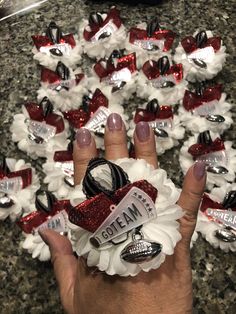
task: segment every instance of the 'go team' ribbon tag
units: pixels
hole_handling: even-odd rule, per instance
[[[123,234],[128,232],[141,225],[153,219],[157,216],[155,205],[150,197],[143,191],[137,187],[133,187],[119,203],[117,206],[113,205],[111,207],[111,213],[102,224],[90,238],[90,242],[96,247],[98,247],[103,244]]]

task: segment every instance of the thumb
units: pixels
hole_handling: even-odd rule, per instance
[[[205,162],[196,162],[188,171],[185,177],[182,190],[180,197],[178,201],[178,205],[181,206],[184,211],[184,216],[180,220],[180,231],[182,236],[182,240],[180,241],[179,246],[184,245],[185,249],[189,250],[191,238],[194,231],[197,219],[198,210],[205,187],[206,179],[206,166]]]
[[[53,265],[55,276],[59,286],[60,295],[63,306],[67,313],[74,313],[73,307],[74,295],[74,291],[76,275],[77,265],[77,260],[73,253],[72,247],[70,242],[67,237],[63,236],[58,233],[54,231],[49,229],[44,229],[46,230],[39,231],[40,235],[45,243],[49,246],[50,251],[51,255],[51,260]]]

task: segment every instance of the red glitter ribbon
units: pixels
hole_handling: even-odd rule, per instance
[[[41,122],[45,121],[46,123],[56,128],[56,133],[60,133],[64,131],[65,125],[64,127],[64,122],[62,116],[59,115],[54,113],[50,113],[45,116],[44,117],[43,107],[35,103],[29,103],[24,105],[28,113],[31,120],[33,120]]]
[[[41,71],[41,81],[45,83],[51,84],[58,83],[58,84],[63,81],[59,75],[55,72],[47,68],[43,67]],[[76,85],[78,85],[84,77],[84,74],[80,73],[81,74],[75,74],[75,79]]]
[[[192,92],[186,89],[183,100],[183,104],[184,108],[188,111],[191,111],[205,103],[215,100],[220,100],[222,92],[222,85],[218,84],[218,85],[211,87],[206,88],[203,92],[202,95],[198,95],[197,93]]]
[[[56,151],[54,154],[53,160],[56,162],[63,162],[72,161],[73,159],[73,155],[72,151],[66,150],[68,151]]]
[[[17,220],[17,224],[25,233],[29,234],[32,233],[33,230],[38,227],[43,223],[54,216],[55,215],[64,210],[68,213],[71,207],[70,201],[68,200],[62,200],[58,201],[55,201],[52,208],[50,212],[47,213],[43,211],[35,211],[23,217],[18,221]]]
[[[22,184],[22,189],[26,188],[28,186],[32,183],[32,169],[30,168],[28,168],[21,170],[8,173],[5,173],[0,167],[0,180],[4,179],[8,179],[12,178],[21,177],[23,185]]]
[[[140,108],[136,109],[136,114],[135,112],[134,120],[135,124],[136,124],[141,121],[148,122],[158,120],[173,119],[173,115],[172,108],[169,106],[160,106],[159,110],[155,113],[156,112],[152,112],[146,109],[142,109]]]
[[[32,37],[34,44],[39,51],[41,47],[49,46],[53,46],[56,44],[54,43],[53,43],[49,37],[42,35],[34,35]],[[73,49],[76,45],[76,43],[73,34],[66,34],[68,35],[63,35],[61,39],[58,44],[69,44]]]
[[[214,51],[217,52],[221,47],[221,38],[219,37],[212,37],[208,38],[205,44],[203,44],[201,48],[198,48],[196,40],[193,36],[186,36],[181,42],[182,45],[186,53],[191,53],[196,50],[199,49],[205,48],[210,46],[213,47]]]
[[[154,64],[151,65],[150,61],[145,62],[142,68],[143,73],[144,73],[148,80],[153,80],[161,76],[158,66],[158,64],[156,61],[152,60],[152,63]],[[163,76],[173,75],[177,84],[178,83],[183,79],[183,68],[182,64],[175,64],[174,66],[173,64]]]
[[[97,74],[100,79],[101,80],[113,74],[113,72],[117,72],[125,68],[128,68],[131,73],[133,73],[137,70],[136,63],[136,55],[135,53],[131,53],[131,54],[124,56],[118,59],[117,60],[117,64],[116,66],[111,62],[109,60],[107,61],[104,59],[99,60],[95,65],[94,68],[95,73]],[[103,62],[105,61],[106,63],[105,68]]]
[[[219,138],[217,138],[210,144],[205,144],[199,143],[191,145],[188,151],[194,158],[210,153],[212,153],[218,151],[225,150],[224,142]]]
[[[120,18],[120,11],[115,8],[111,8],[111,10],[107,13],[107,17],[106,18],[101,25],[95,24],[89,24],[91,31],[86,30],[86,27],[84,30],[83,34],[84,38],[86,41],[90,41],[97,32],[102,28],[109,22],[111,21],[119,30],[120,26],[121,28],[122,22]]]
[[[73,223],[90,232],[95,232],[98,228],[109,215],[111,213],[110,206],[112,205],[116,205],[122,200],[132,187],[136,187],[142,190],[151,197],[154,203],[157,197],[158,192],[156,188],[151,185],[150,183],[145,180],[141,180],[135,182],[131,184],[128,184],[122,188],[118,189],[114,194],[109,197],[102,193],[99,194],[85,201],[73,208],[69,212],[69,220]]]
[[[94,93],[92,98],[89,103],[89,105],[86,111],[82,108],[76,109],[78,110],[73,110],[67,111],[63,113],[64,117],[68,120],[70,124],[73,128],[78,129],[84,126],[88,121],[91,117],[97,110],[100,106],[108,107],[108,100],[106,96],[102,93],[100,89],[97,88]]]
[[[171,48],[176,35],[175,33],[169,30],[159,30],[155,31],[152,37],[148,37],[147,32],[146,30],[137,28],[132,28],[130,29],[129,42],[133,44],[137,40],[153,41],[151,40],[163,40],[164,42],[164,46],[163,51],[169,51]]]

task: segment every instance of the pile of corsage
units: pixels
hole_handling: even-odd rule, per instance
[[[135,276],[142,270],[146,272],[157,268],[165,261],[166,255],[172,255],[177,242],[181,239],[178,220],[183,214],[181,208],[176,204],[179,194],[172,181],[168,179],[165,171],[161,169],[154,170],[146,161],[123,158],[113,163],[101,158],[93,158],[89,164],[83,182],[77,186],[71,196],[73,207],[69,213],[69,218],[74,235],[75,249],[78,255],[85,258],[88,266],[95,266],[101,271],[110,275]]]

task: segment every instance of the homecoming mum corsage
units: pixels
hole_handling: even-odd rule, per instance
[[[47,191],[39,189],[36,193],[35,198],[35,204],[36,212],[35,210],[28,214],[24,216],[18,221],[17,220],[17,224],[22,230],[25,238],[22,244],[23,249],[27,250],[31,254],[33,258],[37,258],[41,261],[46,261],[50,260],[50,251],[48,246],[42,239],[39,233],[40,230],[51,229],[63,235],[67,235],[70,240],[70,231],[68,225],[68,212],[71,206],[69,200],[57,200],[55,196],[51,193]]]
[[[81,184],[77,186],[71,196],[73,207],[69,213],[69,219],[74,230],[75,249],[78,255],[84,257],[89,267],[93,266],[110,275],[135,276],[142,270],[146,272],[157,268],[164,262],[167,255],[172,255],[177,242],[181,239],[178,220],[183,214],[182,209],[176,204],[179,194],[172,181],[168,179],[165,171],[161,169],[154,170],[147,162],[141,159],[137,160],[128,158],[120,159],[113,163],[101,158],[95,158],[90,161],[84,178]]]
[[[52,104],[47,97],[45,96],[39,104],[31,102],[22,106],[22,113],[14,115],[14,119],[11,127],[12,137],[13,141],[18,143],[19,149],[26,152],[31,158],[35,159],[38,157],[45,157],[57,150],[63,149],[67,145],[68,125],[67,121],[64,121],[63,116],[60,112],[56,111],[55,112]]]
[[[52,21],[47,28],[45,34],[41,35],[36,35],[32,36],[33,41],[35,45],[33,49],[34,57],[35,60],[39,61],[40,64],[50,69],[54,69],[59,61],[63,62],[66,66],[74,68],[81,60],[82,48],[77,35],[69,34],[64,34],[60,28],[56,23]]]
[[[23,212],[30,212],[31,208],[32,200],[34,199],[34,195],[39,186],[38,178],[30,164],[26,163],[23,159],[18,160],[11,158],[6,158],[3,156],[1,156],[0,173],[0,220],[4,220],[8,217],[10,217],[12,221],[16,220]]]

